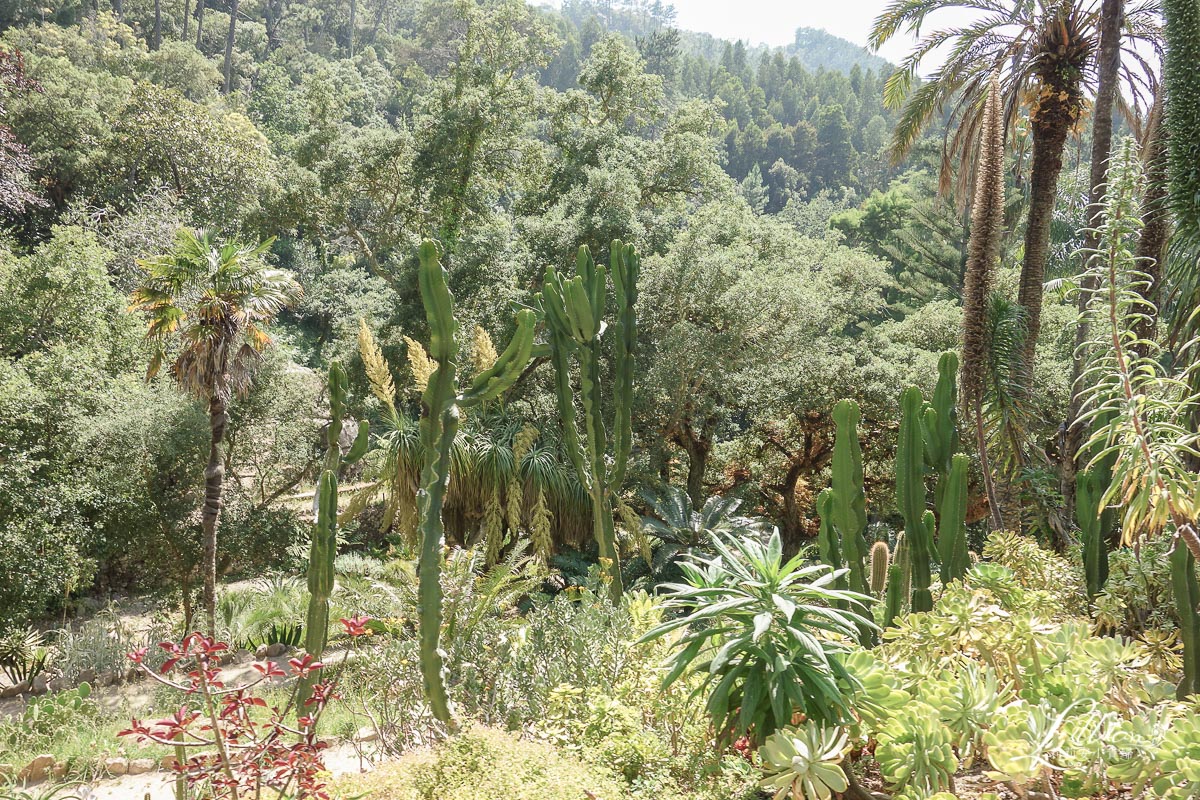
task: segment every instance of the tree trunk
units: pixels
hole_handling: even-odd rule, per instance
[[[211,438],[209,459],[205,472],[205,498],[202,511],[204,583],[203,596],[210,634],[216,634],[215,617],[217,565],[217,531],[222,502],[223,481],[225,469],[221,454],[221,446],[224,438],[227,421],[226,402],[215,395],[210,401],[209,409]]]
[[[231,0],[230,17],[229,27],[226,41],[224,63],[224,81],[223,94],[227,95],[230,94],[232,87],[232,60],[234,43],[236,31],[236,22],[239,4],[239,0]]]
[[[112,8],[117,20],[122,22],[123,16],[123,0],[112,0]]]
[[[182,35],[182,41],[188,41],[188,30],[191,11],[190,4],[190,0],[184,0],[183,26]]]
[[[1088,224],[1089,229],[1098,225],[1106,189],[1113,130],[1113,108],[1121,60],[1120,45],[1124,0],[1103,0],[1101,8],[1100,41],[1097,63],[1098,81],[1093,110],[1093,132],[1090,158]],[[1074,519],[1075,491],[1078,454],[1088,433],[1077,419],[1082,409],[1083,387],[1080,383],[1087,359],[1084,347],[1090,338],[1085,312],[1096,286],[1094,280],[1086,276],[1081,285],[1077,303],[1081,318],[1076,327],[1076,343],[1072,371],[1072,395],[1067,412],[1060,463],[1060,486],[1064,499],[1064,515],[1066,519]],[[1084,242],[1085,253],[1098,248],[1098,235],[1089,230]],[[1080,270],[1087,271],[1086,261]]]
[[[1029,207],[1018,301],[1026,313],[1027,331],[1020,367],[1020,384],[1030,394],[1033,387],[1033,370],[1043,299],[1043,288],[1058,181],[1062,168],[1064,146],[1074,119],[1070,92],[1057,92],[1058,87],[1049,87],[1050,91],[1042,90],[1045,97],[1036,110],[1031,121],[1032,143],[1032,158]],[[1059,99],[1065,94],[1069,99]]]
[[[712,447],[711,436],[712,419],[705,419],[698,434],[690,422],[686,419],[671,429],[668,437],[672,442],[683,448],[688,457],[688,464],[686,481],[687,493],[694,509],[698,510],[703,506],[705,499],[704,479]]]
[[[161,46],[162,25],[161,4],[161,0],[155,0],[154,5],[154,24],[151,48],[157,51]]]
[[[356,16],[357,4],[356,0],[350,0],[349,15],[349,55],[353,58],[355,51]]]
[[[203,21],[206,0],[197,0],[197,12],[196,19],[197,23],[196,42],[196,48],[201,50]]]

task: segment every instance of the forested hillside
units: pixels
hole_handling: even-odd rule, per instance
[[[1199,797],[1200,557],[1200,8],[1195,0],[900,0],[878,3],[871,47],[916,33],[912,54],[897,66],[821,30],[799,27],[792,45],[774,49],[678,29],[673,8],[658,1],[569,0],[554,8],[497,0],[0,0],[0,800],[32,799],[6,783],[35,783],[124,776],[164,767],[175,799],[240,797],[596,800],[1129,798]],[[370,777],[330,779],[331,761],[377,766]],[[929,22],[951,5],[972,19],[958,27]]]
[[[742,43],[708,43],[711,56],[684,44],[668,12],[569,4],[560,13],[512,4],[435,3],[371,6],[245,5],[188,10],[130,3],[110,8],[7,6],[3,44],[9,71],[3,100],[11,163],[4,283],[4,406],[6,548],[28,568],[6,573],[8,619],[28,619],[92,585],[108,588],[196,585],[195,512],[203,489],[206,410],[178,393],[166,376],[144,383],[150,357],[139,315],[124,312],[142,277],[141,260],[171,252],[180,228],[205,228],[220,241],[272,242],[269,257],[302,285],[276,325],[247,395],[233,398],[223,452],[226,481],[220,548],[225,569],[242,572],[268,566],[304,536],[301,519],[275,501],[314,481],[322,412],[320,373],[333,358],[349,365],[357,414],[373,414],[356,342],[361,323],[371,328],[405,393],[410,385],[406,338],[427,336],[414,281],[416,243],[429,236],[442,241],[465,331],[476,325],[499,341],[508,336],[508,303],[525,303],[546,265],[565,265],[581,244],[603,254],[614,237],[636,242],[645,262],[642,367],[653,378],[638,385],[639,463],[649,476],[690,470],[694,497],[721,483],[780,515],[792,536],[803,535],[813,511],[795,499],[800,480],[823,466],[822,455],[787,455],[801,438],[823,430],[820,408],[855,383],[845,364],[872,375],[882,408],[905,367],[871,352],[901,333],[885,295],[896,293],[897,266],[825,235],[830,215],[884,187],[893,172],[882,153],[894,115],[882,110],[881,75],[860,69],[810,71],[782,52],[752,54]],[[540,444],[554,453],[554,427],[543,418],[549,377],[534,368],[506,402],[467,424],[482,443],[529,419],[545,431]],[[554,498],[556,541],[582,548],[584,528],[566,492]],[[463,508],[457,540],[474,540],[482,509]],[[759,326],[763,307],[779,307],[784,326]],[[919,351],[903,359],[920,372]]]

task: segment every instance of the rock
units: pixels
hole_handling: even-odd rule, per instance
[[[160,767],[164,770],[172,771],[176,769],[177,759],[173,756],[164,756],[160,761]]]
[[[133,759],[128,762],[126,775],[137,775],[150,772],[156,770],[156,762],[152,759],[145,758],[143,759]]]
[[[354,737],[356,742],[370,742],[378,740],[378,732],[373,726],[366,726],[359,729]]]
[[[124,677],[126,682],[132,682],[139,677],[139,670],[135,667],[130,667],[125,673]]]
[[[45,780],[55,763],[55,756],[48,754],[43,754],[36,757],[28,763],[18,776],[20,780],[30,783]]]
[[[102,674],[98,677],[97,681],[100,686],[111,686],[118,683],[118,675],[114,672],[107,672]]]
[[[123,758],[107,758],[104,763],[104,770],[109,774],[115,776],[125,775],[128,770],[128,762]]]
[[[49,682],[44,674],[42,674],[33,678],[30,691],[33,695],[43,695],[49,690]]]
[[[78,680],[81,684],[85,682],[91,684],[95,683],[97,675],[94,669],[87,668],[80,671],[78,676]]]
[[[0,698],[5,698],[17,696],[29,690],[30,686],[28,682],[27,681],[14,685],[0,688]]]
[[[54,764],[50,771],[53,778],[61,778],[65,776],[67,772],[68,766],[65,762],[59,762]]]
[[[56,692],[60,692],[70,688],[68,680],[64,677],[60,676],[49,681],[48,686],[49,691]]]
[[[264,644],[257,647],[254,653],[255,658],[258,660],[262,660],[269,657],[269,646]]]
[[[287,646],[281,643],[273,643],[267,647],[267,657],[274,658],[282,655],[288,650]]]

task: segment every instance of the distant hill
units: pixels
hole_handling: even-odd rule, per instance
[[[822,67],[847,73],[857,64],[864,69],[871,69],[879,73],[890,73],[891,65],[885,59],[868,51],[865,47],[853,43],[820,29],[801,27],[796,30],[795,41],[784,48],[785,52],[798,58],[807,69],[814,71]]]

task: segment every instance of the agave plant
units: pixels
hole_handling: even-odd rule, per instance
[[[848,745],[847,733],[838,728],[828,728],[808,722],[800,726],[784,728],[771,735],[760,750],[763,768],[767,775],[760,784],[763,788],[776,789],[775,800],[779,800],[790,795],[794,800],[828,800],[836,792],[845,792],[848,787],[848,779],[840,764]]]
[[[675,631],[683,631],[663,686],[669,686],[686,673],[703,675],[697,692],[708,692],[707,711],[722,734],[747,735],[759,742],[790,723],[796,711],[819,723],[838,724],[852,718],[847,692],[859,684],[843,663],[863,623],[859,611],[872,601],[871,597],[835,587],[835,582],[846,572],[820,564],[805,565],[800,555],[784,562],[778,529],[773,531],[766,542],[728,532],[712,536],[715,557],[687,556],[679,562],[687,583],[667,585],[666,608],[683,610],[683,615],[654,627],[640,641],[652,641]]]
[[[639,494],[653,514],[641,517],[643,532],[650,537],[653,554],[649,564],[652,576],[656,578],[665,575],[680,557],[698,552],[711,555],[711,540],[714,533],[735,532],[745,535],[764,535],[770,530],[764,521],[736,514],[742,501],[736,498],[727,498],[716,495],[710,497],[699,511],[694,510],[691,500],[685,489],[668,485],[657,491],[644,487]]]

